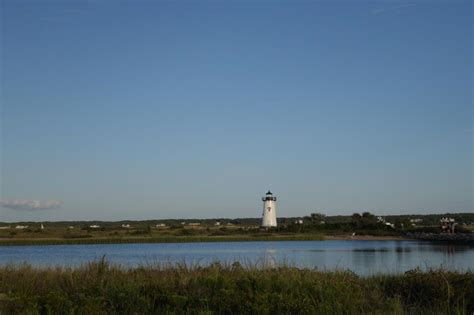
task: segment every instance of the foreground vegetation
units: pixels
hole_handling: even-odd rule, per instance
[[[324,272],[288,267],[269,268],[243,267],[239,264],[223,265],[216,263],[206,267],[180,265],[174,266],[150,266],[132,269],[126,269],[110,265],[105,261],[98,261],[76,269],[58,268],[37,269],[27,265],[0,267],[0,314],[7,314],[110,314],[238,314],[378,314],[471,314],[474,310],[474,276],[472,272],[458,273],[439,270],[426,272],[414,270],[401,275],[382,275],[362,278],[349,271]]]

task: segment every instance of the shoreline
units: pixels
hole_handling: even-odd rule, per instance
[[[187,236],[165,237],[140,237],[118,238],[75,238],[71,239],[57,238],[24,238],[10,239],[6,238],[0,239],[0,246],[32,246],[36,245],[40,246],[45,245],[83,245],[106,244],[124,244],[157,243],[195,243],[218,242],[224,242],[279,241],[327,241],[331,240],[362,241],[372,241],[415,240],[412,238],[396,236],[345,235],[333,235],[311,234],[295,234],[293,235],[278,235],[256,236],[239,235],[233,236]]]
[[[354,235],[356,236],[348,235],[326,235],[324,240],[350,240],[359,241],[363,240],[378,241],[384,241],[405,240],[416,240],[413,238],[411,238],[403,236],[383,236],[361,235]]]

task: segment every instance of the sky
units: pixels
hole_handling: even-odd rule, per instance
[[[1,96],[1,182],[0,221],[107,220],[185,218],[260,217],[262,205],[261,198],[269,188],[277,198],[277,216],[302,216],[317,212],[334,215],[368,211],[381,215],[473,212],[474,145],[472,60],[473,12],[472,1],[241,1],[50,1],[0,0],[1,6]]]

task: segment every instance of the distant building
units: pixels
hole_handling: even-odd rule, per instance
[[[1,225],[0,230],[4,230],[12,228],[9,226],[2,226]]]
[[[124,228],[128,228],[126,229],[131,228],[130,224],[122,224],[121,227]]]
[[[455,231],[455,227],[457,224],[453,218],[449,218],[448,217],[440,219],[440,225],[443,232],[448,233],[454,233]]]
[[[91,225],[88,227],[93,228],[100,228],[100,226],[98,225]]]
[[[387,226],[390,226],[391,228],[395,228],[395,224],[393,224],[385,220],[383,217],[379,216],[377,218],[377,222],[383,224]]]
[[[298,219],[294,221],[294,223],[300,225],[304,223],[305,222],[301,219]]]
[[[393,224],[389,222],[385,222],[386,227],[387,226],[390,226],[391,228],[395,228],[395,224]]]
[[[218,221],[213,224],[216,226],[220,226],[221,223]]]
[[[15,229],[26,229],[30,226],[26,226],[19,225],[15,226]]]
[[[162,223],[158,224],[156,224],[155,227],[158,228],[162,227],[166,227],[166,224]]]

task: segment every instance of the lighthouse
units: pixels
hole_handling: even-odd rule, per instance
[[[276,227],[277,225],[276,214],[276,199],[270,191],[268,191],[265,196],[266,197],[262,197],[263,205],[263,211],[262,222],[261,226],[266,228],[271,227]]]

